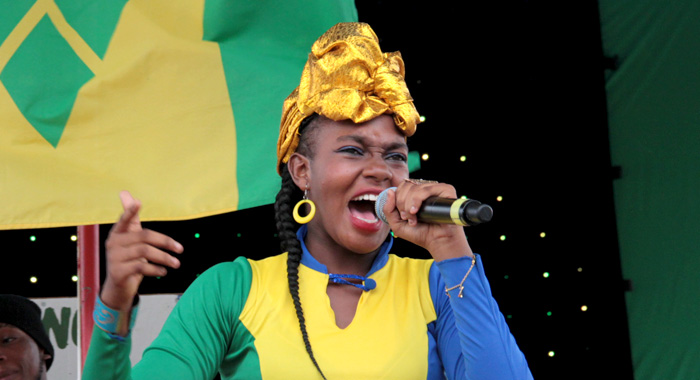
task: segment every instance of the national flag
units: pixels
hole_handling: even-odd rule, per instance
[[[275,150],[283,100],[297,85],[312,42],[336,22],[357,21],[356,7],[351,0],[272,0],[250,1],[200,0],[16,0],[3,2],[0,18],[0,229],[11,229],[113,223],[121,212],[118,194],[124,188],[143,201],[142,220],[183,220],[272,203],[280,184],[275,165]]]

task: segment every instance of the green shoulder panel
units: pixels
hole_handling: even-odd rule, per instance
[[[182,296],[168,317],[159,335],[144,352],[141,361],[129,371],[129,342],[117,342],[99,334],[94,334],[90,350],[93,360],[88,359],[83,378],[118,379],[145,379],[160,378],[190,380],[195,379],[211,379],[219,372],[222,379],[261,379],[258,356],[252,336],[238,318],[248,299],[252,278],[251,266],[245,258],[240,257],[233,261],[218,264],[207,270],[194,281]]]

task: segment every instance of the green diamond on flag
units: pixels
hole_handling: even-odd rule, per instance
[[[99,2],[84,0],[18,0],[5,3],[0,14],[0,155],[0,200],[0,229],[48,227],[114,222],[120,213],[119,190],[129,190],[143,202],[142,220],[177,220],[194,218],[272,203],[280,184],[275,165],[276,143],[283,99],[296,87],[312,42],[337,22],[358,21],[354,2],[320,0],[302,1],[236,2],[220,0],[142,0]]]
[[[46,14],[14,53],[0,74],[0,79],[17,106],[30,124],[54,147],[58,145],[79,89],[94,75],[79,58],[56,29]],[[36,57],[47,57],[41,60]]]

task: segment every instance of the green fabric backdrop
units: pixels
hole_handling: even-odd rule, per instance
[[[600,6],[603,49],[607,57],[618,56],[618,68],[608,72],[606,78],[612,163],[622,168],[622,177],[616,181],[614,186],[623,274],[633,282],[633,291],[627,293],[627,302],[635,379],[646,380],[700,379],[700,229],[700,84],[700,2],[693,0],[668,2],[660,0],[627,1],[600,0]]]

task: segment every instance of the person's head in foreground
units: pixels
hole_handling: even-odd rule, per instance
[[[5,294],[0,294],[0,379],[35,380],[46,379],[46,374],[53,361],[54,349],[46,333],[41,320],[41,311],[38,305],[32,301],[22,296]]]

